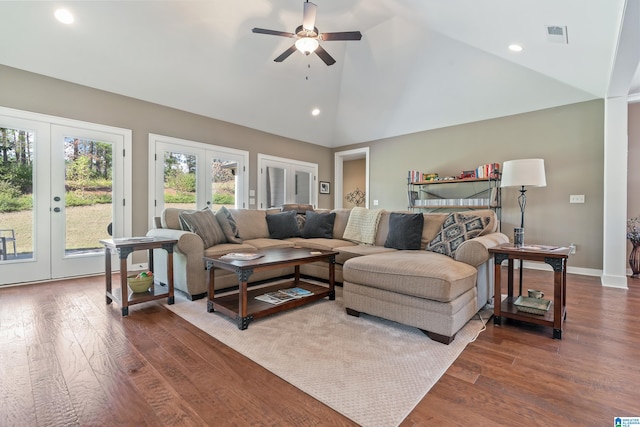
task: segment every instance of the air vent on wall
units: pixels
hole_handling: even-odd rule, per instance
[[[559,26],[547,25],[546,28],[547,40],[551,42],[558,43],[568,44],[567,27],[565,26]]]

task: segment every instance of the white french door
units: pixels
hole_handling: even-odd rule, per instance
[[[153,216],[160,216],[164,207],[173,207],[196,210],[208,207],[215,210],[222,206],[241,208],[247,208],[248,180],[248,152],[160,135],[149,134],[149,172],[149,212],[153,212]]]
[[[110,237],[106,228],[112,223],[113,236],[129,235],[131,231],[130,185],[131,181],[131,167],[125,161],[125,153],[131,149],[131,132],[127,130],[0,107],[0,131],[2,154],[0,161],[0,229],[9,231],[14,237],[9,250],[0,257],[0,285],[102,273],[104,269],[104,250],[97,240]]]
[[[124,232],[125,217],[124,176],[122,172],[124,161],[124,138],[122,134],[107,132],[84,127],[51,125],[51,192],[50,196],[51,210],[50,220],[51,226],[51,276],[55,278],[93,274],[104,271],[104,247],[98,241],[110,237],[108,232],[110,224],[113,236],[122,236],[128,234]],[[89,189],[82,187],[91,180],[103,180],[104,186],[97,190],[93,188]],[[90,191],[95,197],[88,201]]]
[[[295,203],[300,204],[310,204],[317,208],[317,200],[316,179],[318,171],[317,164],[258,154],[259,174],[258,184],[259,192],[258,196],[260,209],[278,208],[285,204]]]

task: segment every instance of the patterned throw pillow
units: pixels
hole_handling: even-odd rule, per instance
[[[446,255],[453,258],[458,247],[465,241],[471,239],[480,235],[488,223],[489,218],[481,218],[477,216],[467,215],[459,213],[451,213],[445,220],[440,231],[427,246],[426,250]]]
[[[223,206],[216,212],[215,216],[228,242],[233,243],[238,243],[238,244],[243,242],[239,236],[238,229],[236,222],[231,213],[227,208]]]
[[[205,248],[211,247],[217,244],[226,242],[227,240],[213,212],[209,208],[205,208],[200,211],[184,211],[179,214],[179,220],[182,228],[198,235],[202,238]]]

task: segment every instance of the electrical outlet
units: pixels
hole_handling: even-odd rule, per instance
[[[576,252],[576,245],[573,243],[572,242],[569,246],[570,250],[570,254],[575,254]]]
[[[583,195],[570,195],[570,203],[585,203],[585,196]]]
[[[377,199],[375,200],[373,200],[373,204],[374,206],[378,206],[379,202]]]

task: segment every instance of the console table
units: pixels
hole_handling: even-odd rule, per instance
[[[109,305],[114,299],[121,304],[122,316],[128,316],[128,306],[135,304],[161,299],[167,296],[167,303],[170,305],[174,303],[173,260],[173,247],[177,240],[154,237],[149,238],[111,239],[99,240],[105,247],[105,267],[106,301]],[[148,291],[140,293],[128,293],[127,276],[127,256],[136,250],[148,250],[149,270],[153,272],[153,250],[157,248],[161,248],[167,251],[168,260],[167,265],[167,271],[168,283],[166,288],[154,283]],[[117,251],[120,259],[120,288],[112,292],[111,250]]]
[[[566,316],[566,265],[570,249],[566,247],[558,247],[542,245],[526,245],[522,247],[517,247],[510,243],[505,243],[489,249],[490,253],[494,256],[495,265],[494,312],[494,324],[501,324],[502,318],[508,318],[545,326],[553,327],[553,339],[562,339],[562,326]],[[514,260],[524,260],[544,262],[550,265],[554,272],[554,292],[553,299],[547,313],[541,315],[518,311],[514,304],[517,298],[514,294],[513,286],[514,282],[513,278]],[[507,298],[501,302],[501,265],[504,260],[508,260],[508,281]]]

